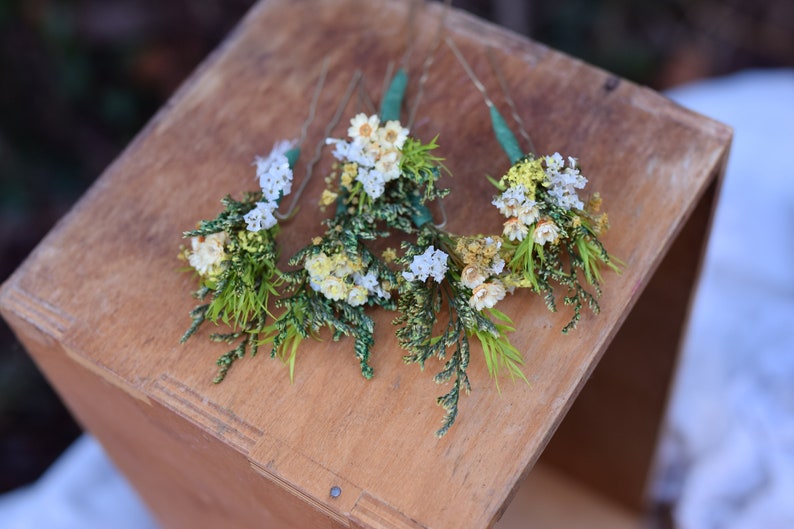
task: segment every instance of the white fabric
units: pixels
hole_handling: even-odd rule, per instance
[[[157,529],[157,525],[129,484],[110,462],[99,444],[90,436],[84,435],[69,447],[36,483],[0,496],[0,528],[10,529]]]
[[[679,529],[794,529],[794,162],[794,70],[750,71],[722,79],[703,82],[673,90],[669,95],[683,105],[735,127],[734,143],[687,338],[671,408],[661,458],[660,496],[675,503],[675,518]]]

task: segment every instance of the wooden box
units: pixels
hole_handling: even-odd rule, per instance
[[[283,365],[264,354],[237,362],[224,383],[213,386],[214,360],[226,349],[207,340],[206,328],[184,346],[177,341],[189,323],[194,278],[177,270],[181,233],[201,218],[215,217],[223,194],[256,188],[250,161],[280,138],[298,136],[323,59],[330,61],[327,79],[306,144],[318,143],[355,68],[364,71],[367,94],[377,102],[389,63],[407,57],[409,105],[418,98],[417,79],[438,31],[440,4],[420,4],[409,18],[409,2],[358,0],[271,0],[258,4],[1,288],[1,312],[75,415],[101,442],[165,527],[394,528],[482,528],[494,525],[529,475],[521,500],[501,527],[573,527],[578,516],[595,528],[601,519],[590,510],[608,504],[629,522],[642,512],[659,423],[715,194],[732,137],[729,128],[682,109],[657,94],[452,9],[446,16],[444,32],[456,41],[499,107],[508,108],[484,53],[490,47],[539,152],[577,155],[593,190],[600,190],[613,227],[604,240],[611,252],[626,262],[625,272],[604,277],[601,315],[586,314],[577,330],[565,337],[560,332],[570,313],[548,313],[541,298],[523,292],[502,302],[519,327],[511,339],[527,358],[524,370],[532,385],[502,381],[499,394],[476,350],[471,364],[472,393],[462,399],[461,416],[446,438],[433,437],[442,415],[434,400],[443,390],[415,366],[403,365],[387,312],[376,312],[375,379],[362,379],[348,340],[313,342],[300,351],[294,384]],[[446,202],[450,231],[466,234],[498,231],[502,224],[488,203],[493,192],[484,175],[497,176],[509,166],[493,137],[482,99],[446,45],[435,53],[412,132],[426,141],[439,134],[440,153],[454,176],[445,183],[454,190]],[[319,175],[307,187],[298,216],[284,225],[280,241],[287,256],[321,231],[316,203],[324,185]],[[360,102],[355,96],[333,136],[341,136]],[[330,167],[327,153],[316,169],[320,176]],[[531,472],[545,448],[543,471]],[[606,517],[603,527],[622,526]]]

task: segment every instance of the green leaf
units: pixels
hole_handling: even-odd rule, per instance
[[[525,156],[521,149],[515,136],[510,129],[504,119],[495,107],[492,104],[489,108],[490,112],[493,130],[498,141],[512,164],[515,164]]]
[[[382,122],[393,120],[399,121],[401,108],[408,81],[407,74],[401,67],[395,74],[387,90],[382,99],[380,111],[380,118]]]

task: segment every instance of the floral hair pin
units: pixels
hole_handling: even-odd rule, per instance
[[[439,18],[439,29],[430,52],[424,62],[418,85],[418,95],[411,110],[407,127],[399,120],[408,80],[404,66],[392,76],[389,64],[379,114],[359,113],[352,118],[344,139],[330,137],[334,122],[327,130],[326,143],[333,148],[335,163],[320,201],[320,208],[334,207],[334,216],[324,221],[325,231],[290,259],[289,264],[297,269],[283,273],[287,294],[275,303],[283,311],[268,329],[267,340],[273,343],[272,356],[278,356],[288,363],[292,378],[298,347],[303,340],[317,334],[322,327],[329,327],[335,340],[347,335],[354,338],[354,351],[364,377],[371,378],[374,373],[368,361],[373,344],[374,322],[364,309],[368,306],[379,306],[388,310],[397,308],[391,293],[399,281],[390,264],[396,259],[396,251],[388,249],[379,255],[371,250],[367,242],[385,238],[393,231],[411,234],[433,219],[425,204],[445,196],[447,192],[435,185],[443,169],[442,160],[432,153],[437,147],[435,139],[425,143],[411,135],[409,131],[443,27],[445,8]],[[417,3],[412,3],[409,13],[406,51],[401,61],[406,64],[413,48],[412,20]]]
[[[413,137],[398,119],[407,80],[404,70],[400,69],[393,78],[383,98],[380,115],[357,114],[350,122],[347,139],[327,138],[326,143],[333,146],[333,154],[337,161],[321,199],[321,207],[335,206],[335,215],[324,222],[325,232],[295,254],[288,263],[298,269],[283,273],[289,294],[275,303],[285,310],[268,328],[268,339],[273,341],[273,353],[288,362],[292,375],[298,347],[301,341],[317,333],[323,327],[330,327],[336,340],[345,335],[354,337],[354,351],[364,377],[371,378],[374,372],[368,362],[373,343],[374,322],[365,311],[365,306],[379,306],[389,310],[397,308],[391,293],[399,280],[388,264],[397,256],[393,250],[377,256],[364,242],[388,237],[390,229],[413,234],[420,225],[433,220],[424,204],[447,194],[435,185],[442,169],[441,160],[431,153],[436,147],[435,140],[425,144]]]
[[[399,284],[399,315],[393,322],[401,326],[396,333],[399,343],[409,353],[403,357],[407,363],[416,363],[423,367],[429,358],[436,357],[446,361],[441,371],[433,379],[440,384],[454,379],[452,389],[436,400],[446,411],[441,427],[435,434],[440,437],[448,431],[457,418],[460,395],[471,390],[467,372],[470,356],[470,338],[476,338],[482,347],[488,371],[497,384],[500,371],[505,368],[512,378],[526,379],[520,368],[522,361],[521,354],[510,342],[507,335],[513,328],[509,317],[495,308],[496,303],[503,299],[507,291],[501,278],[505,267],[501,238],[484,236],[462,237],[443,231],[433,224],[427,224],[420,230],[415,243],[404,242],[405,256],[399,260],[404,265]],[[439,324],[439,314],[446,314],[446,321]],[[447,359],[447,353],[451,348],[452,353]]]
[[[531,147],[527,155],[521,149],[517,139],[487,94],[483,85],[478,79],[453,41],[447,38],[447,43],[474,84],[483,96],[489,109],[494,134],[512,165],[499,181],[492,181],[499,192],[491,203],[507,218],[503,226],[505,268],[501,278],[508,289],[525,288],[544,296],[548,309],[556,311],[554,285],[567,289],[563,304],[573,306],[573,317],[562,330],[564,334],[575,328],[581,317],[581,310],[585,304],[595,313],[600,312],[596,298],[600,293],[601,269],[605,266],[616,272],[620,271],[621,261],[610,255],[599,238],[608,228],[608,215],[600,211],[602,198],[595,192],[587,202],[582,202],[577,191],[585,188],[587,180],[581,173],[577,160],[569,156],[566,161],[558,152],[547,156],[538,156],[516,110],[498,66],[489,53],[488,58],[523,135]],[[583,282],[593,287],[595,294],[588,291]]]
[[[315,91],[308,118],[304,123],[299,140],[277,142],[266,157],[255,157],[254,166],[260,190],[245,193],[240,201],[227,195],[221,202],[225,209],[214,219],[200,221],[196,229],[187,232],[183,235],[190,238],[190,247],[183,250],[180,256],[198,276],[199,286],[193,295],[202,302],[191,311],[192,324],[180,340],[183,344],[207,321],[229,325],[232,331],[226,333],[213,333],[209,337],[213,341],[237,345],[217,360],[219,371],[213,382],[221,382],[235,360],[243,358],[248,348],[255,356],[259,342],[259,334],[266,325],[269,299],[277,294],[276,287],[280,274],[276,266],[278,251],[276,240],[279,228],[278,220],[289,217],[295,206],[295,202],[311,176],[311,165],[287,213],[283,215],[278,213],[279,203],[291,192],[294,169],[326,77],[328,64],[325,60]]]

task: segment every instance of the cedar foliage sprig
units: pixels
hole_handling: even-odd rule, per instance
[[[195,307],[190,314],[192,323],[180,340],[184,344],[207,320],[215,324],[221,322],[233,328],[231,333],[214,333],[209,337],[212,341],[236,344],[234,348],[217,359],[219,370],[213,382],[221,382],[235,361],[244,357],[249,350],[252,356],[256,354],[258,336],[266,322],[268,304],[271,297],[277,295],[276,285],[279,273],[275,265],[278,255],[275,239],[277,228],[255,232],[247,231],[244,215],[253,209],[261,197],[261,193],[246,193],[240,201],[228,196],[221,200],[224,210],[214,219],[200,221],[197,229],[185,232],[184,237],[190,237],[194,252],[198,245],[206,244],[208,239],[215,241],[222,256],[217,264],[199,276],[199,287],[194,293],[194,297],[205,302]],[[192,250],[186,249],[182,256],[187,259]]]
[[[493,202],[507,218],[503,235],[509,240],[504,244],[508,257],[507,272],[504,279],[506,286],[527,288],[543,296],[549,311],[557,311],[554,287],[559,285],[565,289],[564,304],[573,308],[572,317],[562,330],[566,334],[578,325],[585,305],[594,313],[601,311],[597,299],[600,295],[601,268],[607,267],[619,273],[622,262],[608,253],[598,237],[608,228],[607,214],[600,212],[601,200],[597,192],[585,205],[578,197],[575,190],[583,188],[588,181],[580,174],[575,158],[570,158],[567,168],[559,154],[539,158],[529,154],[518,160],[496,185],[502,193],[495,197]]]
[[[471,387],[467,371],[471,354],[470,339],[475,337],[482,346],[489,373],[497,382],[501,369],[506,369],[511,378],[526,379],[520,368],[523,361],[520,353],[509,341],[507,333],[514,330],[509,317],[493,308],[478,310],[473,302],[473,292],[460,279],[466,264],[464,259],[457,251],[460,238],[437,229],[429,223],[420,230],[416,243],[403,242],[404,256],[398,261],[407,268],[420,255],[427,253],[428,248],[437,249],[447,255],[447,265],[442,276],[420,278],[404,277],[400,279],[399,315],[392,323],[401,327],[395,332],[399,343],[408,353],[403,358],[406,363],[417,363],[423,369],[427,361],[434,357],[445,361],[443,368],[434,377],[435,383],[442,384],[454,379],[450,391],[436,399],[446,411],[441,427],[435,434],[440,437],[446,434],[455,421],[458,413],[460,394],[470,392]]]
[[[317,336],[321,328],[329,327],[335,341],[346,335],[354,338],[353,348],[364,378],[374,375],[368,359],[374,342],[374,322],[365,312],[365,306],[379,306],[393,311],[397,307],[390,291],[397,285],[397,278],[386,262],[371,251],[365,243],[388,237],[394,231],[411,234],[432,219],[424,204],[446,195],[448,191],[435,186],[443,168],[442,159],[434,155],[437,144],[435,139],[427,143],[408,136],[397,121],[388,125],[405,136],[401,149],[394,144],[377,145],[374,140],[368,151],[369,160],[359,153],[355,162],[349,160],[352,151],[360,147],[355,141],[329,140],[337,145],[336,157],[340,160],[327,180],[328,185],[320,205],[329,206],[336,200],[335,215],[324,221],[325,232],[290,258],[289,265],[297,268],[283,273],[286,295],[275,303],[282,310],[276,320],[266,328],[264,341],[272,344],[271,354],[288,363],[292,377],[300,343],[307,338]],[[398,172],[375,193],[360,181],[361,165],[374,166],[377,149],[387,154],[400,153]],[[361,114],[350,123],[378,123],[378,118]]]

